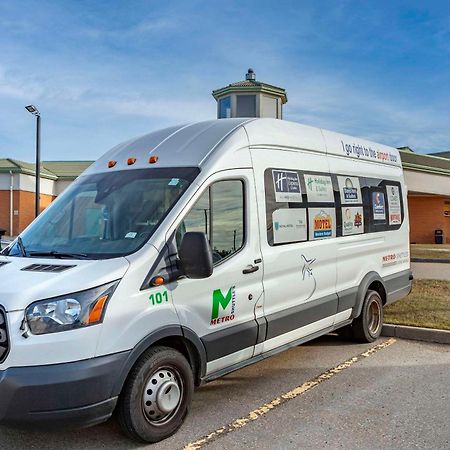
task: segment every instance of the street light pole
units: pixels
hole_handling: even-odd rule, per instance
[[[34,115],[36,118],[36,164],[35,173],[36,177],[35,190],[35,217],[39,216],[40,208],[40,154],[41,122],[41,118],[39,110],[33,105],[29,105],[25,107],[27,111]]]
[[[35,217],[39,216],[40,210],[40,134],[41,116],[37,114],[36,119],[36,179],[35,194],[36,192],[35,199]]]

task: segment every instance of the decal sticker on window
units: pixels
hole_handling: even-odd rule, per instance
[[[210,324],[215,325],[234,320],[235,318],[236,297],[236,293],[235,286],[231,286],[228,290],[225,296],[220,288],[213,291],[212,300],[212,306],[211,319]]]
[[[295,202],[302,203],[302,195],[299,177],[298,173],[293,171],[288,171],[272,170],[273,181],[274,185],[275,195],[275,202]]]
[[[329,202],[334,203],[334,196],[332,182],[330,176],[320,175],[304,174],[304,178],[306,187],[307,197],[309,202]]]
[[[361,191],[360,187],[359,178],[357,177],[337,176],[338,180],[341,202],[343,204],[358,204],[362,203]]]
[[[383,222],[386,218],[385,207],[385,200],[384,193],[382,192],[376,191],[378,192],[372,192],[372,199],[373,219],[376,220],[383,220]]]
[[[152,306],[160,305],[160,304],[168,302],[168,292],[169,291],[165,290],[161,292],[152,293],[149,297],[150,303],[151,301]]]
[[[343,236],[345,236],[363,233],[364,229],[363,207],[342,207],[342,226]]]
[[[178,179],[180,178],[172,178],[168,184],[170,186],[176,186],[178,185],[180,180]]]
[[[306,208],[284,208],[275,210],[272,215],[273,229],[273,238],[275,244],[282,243],[301,241],[307,240],[307,227]]]
[[[318,239],[334,237],[336,236],[336,216],[334,208],[309,208],[309,228],[310,240],[314,240]]]
[[[129,232],[125,235],[125,239],[126,238],[134,239],[137,235],[137,232]]]
[[[389,225],[400,225],[402,220],[401,215],[401,211],[400,192],[398,186],[386,185],[388,205],[389,215]]]

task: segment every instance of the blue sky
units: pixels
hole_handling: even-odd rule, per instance
[[[286,119],[343,132],[395,146],[408,145],[420,152],[445,151],[450,147],[450,3],[435,1],[252,1],[112,1],[25,1],[0,3],[0,156],[32,161],[34,157],[34,118],[23,109],[26,104],[36,103],[42,114],[42,159],[95,159],[115,144],[146,132],[173,124],[215,118],[216,110],[212,90],[243,78],[248,67],[254,67],[258,79],[287,88],[289,100],[284,111]]]

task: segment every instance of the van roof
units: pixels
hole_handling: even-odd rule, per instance
[[[213,155],[216,147],[243,126],[246,132],[240,134],[242,141],[241,146],[276,148],[302,149],[317,152],[334,154],[345,157],[370,160],[376,162],[400,166],[401,164],[398,150],[391,147],[313,127],[278,119],[260,118],[240,118],[238,119],[219,119],[176,126],[163,129],[129,140],[114,147],[88,168],[86,174],[108,171],[108,161],[113,160],[117,162],[113,170],[149,168],[148,158],[153,155],[158,155],[158,167],[201,167],[207,159]],[[128,158],[136,158],[136,162],[131,167],[127,163]]]

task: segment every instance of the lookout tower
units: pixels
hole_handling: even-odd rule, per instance
[[[245,80],[232,83],[225,87],[214,90],[212,93],[217,102],[217,117],[220,118],[265,117],[282,119],[282,107],[287,101],[287,95],[285,89],[265,83],[256,80],[256,76],[254,70],[249,67]]]

